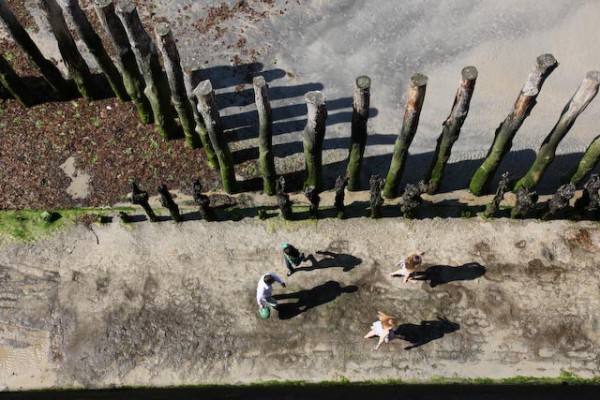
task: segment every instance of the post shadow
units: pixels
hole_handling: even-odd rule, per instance
[[[209,79],[213,85],[213,89],[218,90],[237,86],[243,84],[251,84],[254,77],[261,74],[267,82],[282,78],[286,75],[285,71],[281,69],[263,70],[264,64],[257,62],[251,62],[238,65],[216,65],[205,68],[196,68],[191,71],[193,83],[197,85],[200,81]]]
[[[446,165],[444,176],[438,193],[467,189],[470,181],[477,168],[482,164],[484,158],[457,161]],[[576,166],[584,153],[577,153],[561,154],[557,155],[535,190],[540,195],[554,194],[561,183],[562,175]],[[511,177],[518,179],[526,173],[535,159],[537,153],[529,148],[510,152],[505,156],[491,185],[493,191],[498,186],[502,173],[508,171]],[[409,183],[415,183],[424,178],[423,165],[429,165],[434,155],[434,151],[416,154],[409,154],[401,182],[400,189]],[[390,164],[392,153],[388,154],[366,157],[361,168],[361,175],[362,189],[367,189],[368,177],[375,174],[385,175]],[[333,182],[335,178],[330,176],[329,168],[331,164],[323,165],[324,181],[329,178],[328,182]],[[600,170],[600,165],[596,165],[593,174]],[[371,143],[371,134],[367,140],[367,148]],[[385,135],[378,140],[383,141]]]
[[[282,300],[295,299],[295,302],[279,303],[277,307],[279,319],[285,320],[293,318],[311,309],[333,301],[344,293],[353,293],[357,291],[358,287],[354,285],[345,286],[341,286],[339,282],[333,281],[328,281],[326,283],[316,286],[311,289],[303,290],[291,293],[279,294],[272,296],[278,301]]]
[[[406,350],[410,350],[428,343],[434,340],[441,339],[446,334],[452,333],[460,329],[460,325],[443,317],[437,317],[437,320],[429,320],[421,321],[420,325],[414,324],[401,324],[394,332],[394,338],[398,338],[409,342],[412,344],[404,348]]]
[[[137,214],[135,215],[131,215],[127,217],[127,223],[137,223],[141,222],[148,221],[148,219],[146,215],[141,214]]]
[[[474,280],[484,275],[486,271],[486,268],[477,262],[471,262],[461,266],[439,265],[435,265],[428,268],[424,271],[417,271],[412,274],[413,279],[423,281],[429,281],[430,287],[433,287],[454,281],[469,280]]]
[[[299,103],[272,108],[273,124],[273,136],[302,131],[306,125],[307,108],[305,103]],[[258,116],[256,110],[250,110],[235,114],[222,116],[222,120],[225,129],[230,136],[229,141],[232,142],[245,140],[256,137],[258,126]],[[325,125],[330,126],[341,123],[351,123],[352,114],[351,108],[352,97],[344,97],[326,102],[329,114]],[[309,91],[322,90],[323,85],[319,83],[311,83],[296,86],[278,87],[280,94],[283,98],[294,98],[303,96]],[[375,108],[369,108],[371,117],[377,116],[379,110]],[[269,95],[270,101],[275,100],[270,94],[274,91],[269,87]],[[254,98],[252,97],[247,105],[254,103]],[[230,94],[225,93],[216,96],[225,96]]]
[[[70,89],[70,95],[65,95],[65,97],[59,97],[56,93],[43,77],[39,76],[25,76],[21,78],[27,88],[33,93],[33,106],[51,102],[62,102],[77,99],[82,97],[77,89],[73,79],[68,79],[67,83]],[[92,100],[103,100],[116,97],[111,88],[105,75],[101,73],[95,73],[91,75],[92,85],[96,88],[96,92]],[[13,97],[8,91],[0,90],[0,100],[13,99]]]
[[[305,267],[296,267],[293,271],[298,272],[302,271],[307,272],[320,269],[335,268],[342,268],[342,272],[348,272],[350,271],[362,263],[363,260],[350,254],[342,253],[337,253],[329,251],[317,251],[316,254],[323,255],[327,257],[317,261],[313,254],[310,254],[306,260],[310,260],[312,265]]]

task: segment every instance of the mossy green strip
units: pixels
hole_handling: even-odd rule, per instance
[[[57,231],[70,229],[76,225],[79,219],[86,215],[93,214],[100,216],[105,216],[117,211],[131,211],[134,209],[125,207],[124,208],[104,209],[82,208],[75,209],[53,210],[53,212],[57,213],[61,216],[53,222],[45,221],[42,217],[43,210],[0,211],[0,242],[4,240],[23,241],[32,241],[48,237],[53,233]]]

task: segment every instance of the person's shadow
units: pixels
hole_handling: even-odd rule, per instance
[[[358,287],[354,285],[342,287],[339,282],[333,281],[328,281],[326,283],[316,286],[311,289],[298,291],[293,293],[279,294],[272,296],[277,300],[297,299],[295,302],[279,303],[277,307],[279,319],[290,319],[313,308],[333,301],[343,293],[353,293],[357,291]]]
[[[311,254],[305,258],[310,261],[312,265],[305,267],[299,267],[295,268],[295,272],[304,271],[311,271],[319,269],[333,268],[337,267],[341,268],[345,272],[350,271],[362,263],[362,259],[349,254],[341,253],[336,253],[329,251],[317,251],[316,254],[327,256],[319,261]]]
[[[427,321],[422,321],[420,325],[414,324],[401,324],[394,332],[394,338],[405,340],[413,344],[404,348],[408,350],[421,346],[434,340],[442,338],[446,334],[460,330],[460,326],[458,323],[452,322],[442,317],[437,317],[437,320]]]
[[[476,261],[459,266],[439,265],[432,266],[423,271],[417,271],[412,274],[413,280],[429,281],[430,287],[434,287],[438,285],[461,280],[472,280],[480,277],[484,275],[487,269]]]

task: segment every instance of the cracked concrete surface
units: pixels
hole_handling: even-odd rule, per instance
[[[277,217],[264,221],[248,218],[238,222],[137,223],[126,227],[117,222],[93,228],[100,242],[83,226],[34,243],[2,243],[0,249],[0,381],[4,390],[62,387],[106,387],[125,385],[172,385],[214,383],[244,383],[268,380],[360,380],[381,379],[426,380],[435,377],[509,377],[519,375],[555,377],[564,369],[583,377],[597,376],[600,359],[598,326],[600,305],[600,234],[595,223],[428,219],[419,221],[354,219],[283,223]],[[316,269],[306,262],[304,269],[286,279],[287,289],[275,288],[285,306],[269,320],[259,320],[254,299],[256,281],[263,272],[272,271],[286,277],[278,245],[289,241],[317,258]],[[421,270],[426,281],[405,284],[388,276],[397,258],[416,249],[426,251],[425,265]],[[400,318],[399,337],[374,352],[374,340],[363,339],[379,309]],[[315,252],[329,251],[329,257]]]

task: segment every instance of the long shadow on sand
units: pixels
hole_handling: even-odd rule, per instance
[[[486,271],[486,268],[477,262],[471,262],[461,266],[439,265],[432,266],[423,271],[417,271],[412,275],[414,280],[429,281],[431,287],[433,287],[454,281],[467,280],[474,280],[484,275]]]
[[[426,344],[434,340],[442,338],[444,335],[460,330],[460,324],[453,322],[439,316],[436,320],[426,321],[422,321],[419,325],[415,324],[401,324],[394,332],[395,338],[406,340],[412,344],[404,348],[406,351]]]
[[[279,318],[283,320],[293,318],[311,309],[333,301],[344,293],[353,293],[357,291],[358,287],[354,285],[345,286],[341,286],[339,282],[333,281],[329,281],[325,283],[309,289],[291,293],[279,294],[272,296],[278,301],[282,300],[295,299],[295,302],[279,303],[277,307]]]
[[[350,271],[362,263],[363,260],[350,254],[342,253],[337,253],[329,251],[317,251],[316,254],[326,256],[326,258],[320,260],[316,260],[313,255],[309,255],[308,259],[312,261],[312,266],[294,268],[296,272],[304,271],[306,272],[320,269],[335,268],[342,268],[344,272]]]

